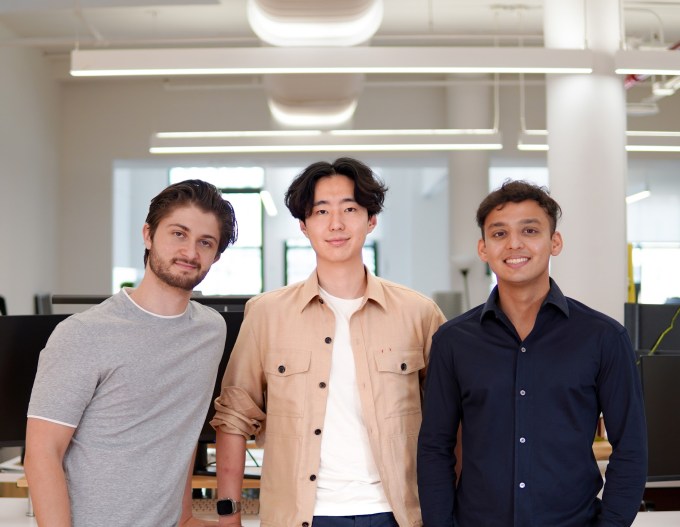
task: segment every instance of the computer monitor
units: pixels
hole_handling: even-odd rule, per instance
[[[679,304],[648,304],[626,303],[624,307],[624,324],[629,334],[634,350],[651,350],[661,335],[669,328],[674,317],[680,308]],[[658,350],[680,351],[680,316],[678,316],[674,328],[666,333],[658,346]]]
[[[0,317],[0,446],[23,446],[25,442],[26,416],[34,379],[37,368],[39,355],[56,325],[69,315],[10,315]]]
[[[677,417],[678,408],[680,408],[680,354],[669,355],[645,355],[640,358],[640,369],[646,416],[648,440],[648,481],[659,481],[680,480],[680,421]]]
[[[224,352],[219,367],[213,390],[213,394],[210,405],[199,438],[199,442],[204,443],[214,443],[216,438],[215,431],[209,423],[212,419],[215,412],[213,402],[219,395],[221,390],[221,382],[229,359],[244,317],[244,313],[236,311],[227,311],[220,313],[226,321],[227,327],[227,335],[224,348]]]
[[[25,442],[26,416],[40,352],[45,346],[49,337],[56,326],[70,314],[54,314],[52,315],[21,315],[0,317],[0,446],[23,446]],[[215,433],[209,423],[215,413],[212,401],[220,394],[221,380],[243,319],[244,311],[219,311],[227,324],[227,336],[224,348],[224,352],[213,388],[213,395],[199,437],[200,443],[211,443],[215,441]]]

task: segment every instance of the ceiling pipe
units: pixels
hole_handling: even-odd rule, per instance
[[[629,89],[634,86],[644,81],[650,77],[649,75],[645,74],[628,74],[624,80],[624,85],[625,89]],[[680,40],[668,48],[668,50],[678,50],[680,47]]]

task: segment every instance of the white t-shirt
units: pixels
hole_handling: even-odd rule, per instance
[[[351,316],[361,305],[362,299],[343,299],[332,296],[321,288],[321,296],[334,313],[336,320],[327,405],[321,447],[321,455],[314,516],[340,516],[373,514],[392,510],[387,500],[371,450],[367,432],[363,418],[356,378],[355,362],[351,346],[349,323]]]

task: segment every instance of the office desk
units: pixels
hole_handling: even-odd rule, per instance
[[[26,513],[28,506],[28,500],[25,498],[0,498],[0,527],[37,527],[38,524],[34,517],[26,517]],[[243,527],[259,527],[259,519],[254,516],[245,516],[241,518]]]
[[[0,498],[0,527],[38,527],[35,518],[26,517],[27,505],[27,498]],[[663,512],[651,512],[639,513],[632,527],[678,527],[680,524],[680,511],[667,511]],[[259,521],[257,517],[253,516],[246,516],[242,518],[242,523],[244,527],[259,527]]]

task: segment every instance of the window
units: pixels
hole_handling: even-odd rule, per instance
[[[680,244],[674,243],[639,243],[633,249],[633,270],[634,282],[639,289],[638,302],[649,304],[661,304],[669,302],[676,303],[680,301],[680,277],[677,272],[680,267]]]
[[[197,288],[205,295],[247,295],[260,293],[263,289],[263,208],[260,195],[264,182],[264,170],[259,167],[238,168],[226,167],[195,167],[193,168],[174,168],[170,170],[170,184],[189,179],[200,179],[211,183],[223,191],[223,196],[233,205],[238,225],[238,239],[235,245],[227,249],[220,259],[214,264],[205,279]]]

